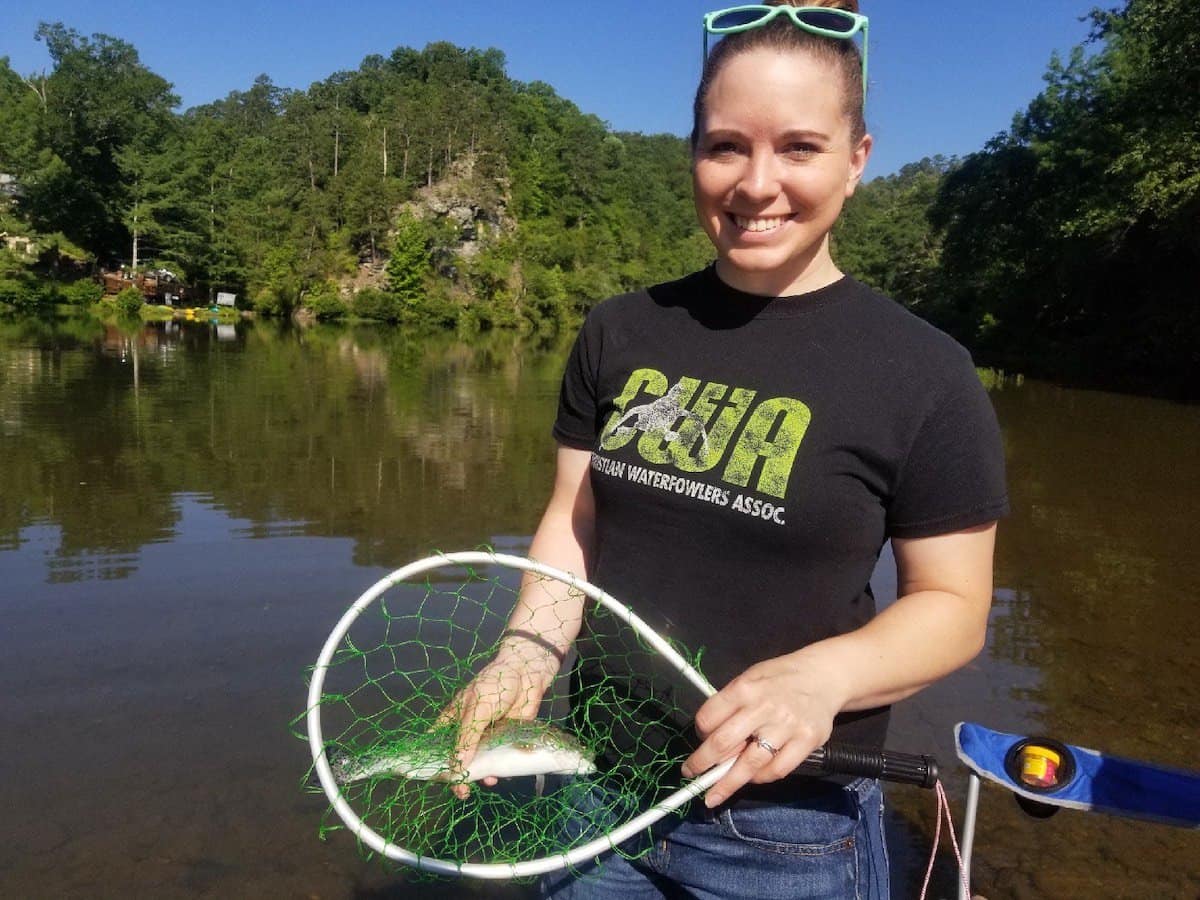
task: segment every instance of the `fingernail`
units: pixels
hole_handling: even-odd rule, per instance
[[[722,795],[711,792],[705,796],[705,804],[707,808],[711,809],[721,804],[726,799]]]

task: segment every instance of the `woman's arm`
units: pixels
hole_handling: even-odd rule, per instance
[[[992,594],[992,565],[996,525],[992,523],[931,538],[893,540],[897,566],[899,599],[861,628],[753,666],[704,703],[696,717],[696,728],[705,741],[684,764],[684,775],[693,776],[724,760],[740,754],[737,764],[706,794],[706,804],[716,806],[747,782],[770,782],[788,775],[816,748],[828,740],[836,713],[873,708],[903,699],[969,662],[983,648]],[[753,734],[778,750],[777,755],[747,739]]]
[[[535,574],[525,573],[522,588],[496,655],[443,713],[444,720],[458,719],[460,725],[457,755],[464,770],[474,756],[479,739],[489,724],[504,718],[530,719],[536,716],[541,700],[553,681],[582,624],[584,595],[557,581],[540,580]],[[590,452],[561,447],[557,451],[555,482],[552,495],[534,536],[529,555],[540,562],[586,578],[594,532],[594,504],[590,483]],[[456,785],[453,790],[464,798],[469,792],[467,785]],[[496,779],[487,779],[484,784],[494,784]]]
[[[560,446],[557,451],[555,483],[551,498],[534,535],[528,555],[535,560],[586,579],[594,538],[594,502],[590,481],[590,452]],[[568,598],[566,586],[556,582],[544,583],[535,574],[527,573],[523,581],[520,597],[508,624],[508,635],[534,634],[544,644],[553,645],[561,662],[574,640],[581,624],[584,596],[580,593]]]

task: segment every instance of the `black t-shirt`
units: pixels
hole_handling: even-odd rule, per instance
[[[718,688],[754,663],[857,628],[876,613],[868,582],[885,539],[933,536],[994,520],[1007,513],[1003,452],[995,414],[966,351],[946,335],[849,277],[799,297],[763,298],[725,286],[711,267],[683,279],[605,301],[589,313],[566,366],[554,436],[564,446],[593,451],[591,478],[596,504],[596,544],[589,579],[638,611],[659,632],[693,649],[703,648],[702,670]],[[865,746],[882,746],[887,726],[886,708],[838,716],[833,739]]]

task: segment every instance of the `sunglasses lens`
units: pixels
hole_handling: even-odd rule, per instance
[[[759,9],[748,10],[736,9],[727,11],[713,18],[709,26],[709,30],[715,32],[741,28],[747,25],[755,23],[764,18],[772,12],[771,7],[763,7]]]
[[[836,32],[846,34],[852,33],[855,28],[855,20],[851,17],[832,10],[828,11],[810,8],[798,11],[798,17],[807,25],[829,32]]]

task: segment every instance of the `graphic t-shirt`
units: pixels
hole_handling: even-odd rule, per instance
[[[595,549],[589,579],[631,606],[662,634],[702,653],[702,671],[718,688],[754,663],[863,626],[876,613],[869,580],[885,539],[934,536],[995,520],[1007,513],[1003,452],[995,415],[966,350],[892,301],[849,278],[804,295],[767,299],[725,286],[711,267],[686,278],[602,302],[589,314],[567,363],[553,435],[564,446],[592,451],[591,481],[596,503]],[[832,739],[865,746],[883,746],[887,709],[839,715]]]

